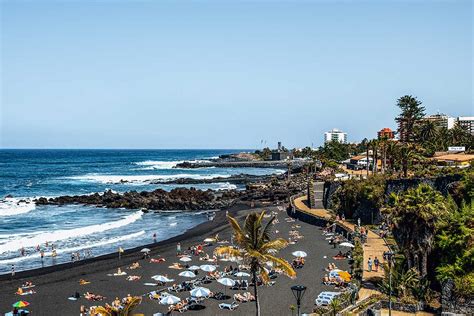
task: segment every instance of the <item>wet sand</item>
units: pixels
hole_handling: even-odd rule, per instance
[[[0,313],[11,311],[11,304],[19,300],[25,300],[32,304],[27,308],[35,315],[78,315],[81,305],[90,306],[111,303],[116,296],[121,298],[127,295],[142,295],[153,290],[164,288],[146,286],[142,283],[154,282],[150,277],[157,274],[166,274],[179,283],[189,279],[178,276],[182,270],[171,269],[167,266],[179,261],[176,255],[176,242],[180,242],[183,250],[202,241],[218,233],[221,240],[230,240],[231,231],[225,217],[225,212],[218,212],[213,221],[204,223],[188,231],[184,234],[163,242],[146,246],[152,249],[151,258],[163,257],[167,261],[163,263],[151,263],[147,260],[143,260],[138,248],[127,252],[119,261],[117,253],[92,259],[85,262],[58,266],[21,273],[13,280],[0,280]],[[291,315],[290,305],[296,304],[290,287],[299,283],[308,287],[302,303],[302,312],[310,312],[314,307],[314,300],[321,291],[335,289],[321,283],[325,268],[329,262],[334,262],[343,270],[348,268],[347,261],[335,261],[331,258],[340,250],[331,247],[322,235],[321,228],[301,222],[288,223],[284,219],[288,217],[285,211],[273,206],[263,208],[264,210],[277,212],[279,223],[274,226],[276,232],[273,236],[288,239],[293,224],[302,226],[297,230],[305,237],[280,252],[280,256],[290,261],[293,259],[292,252],[302,250],[308,253],[305,266],[297,271],[297,278],[293,280],[283,275],[277,277],[275,286],[259,286],[259,292],[262,315]],[[184,314],[207,315],[250,315],[255,313],[255,303],[242,303],[236,311],[220,310],[217,304],[233,300],[220,301],[209,299],[203,302],[205,309],[198,311],[188,311]],[[166,312],[168,308],[144,296],[143,303],[133,312],[148,315],[158,312]],[[82,297],[76,302],[67,299],[76,292],[83,294],[87,291],[108,297],[103,302],[91,302]],[[19,286],[27,280],[36,284],[36,294],[24,296],[14,294]],[[239,217],[241,222],[247,213],[260,209],[250,210],[241,204],[229,210],[230,214]],[[119,266],[130,275],[141,275],[141,281],[127,281],[125,276],[116,277],[106,275],[115,273]],[[224,286],[215,281],[204,286],[215,292],[224,291]],[[208,263],[194,256],[188,265],[200,265]],[[134,270],[125,269],[134,261],[139,261],[141,268]],[[219,261],[218,271],[222,271],[230,262]],[[181,298],[189,297],[189,292],[171,293]],[[215,245],[203,249],[212,256]],[[78,285],[81,278],[92,282],[86,285]],[[232,295],[239,292],[227,288],[227,295]],[[248,290],[253,293],[253,287]],[[203,276],[203,271],[198,276]]]

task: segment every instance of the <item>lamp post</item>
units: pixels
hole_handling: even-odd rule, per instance
[[[296,285],[291,287],[292,292],[296,299],[297,303],[297,316],[300,316],[300,310],[301,300],[306,290],[306,286],[300,285]]]
[[[392,277],[391,272],[392,264],[394,260],[394,253],[391,251],[386,251],[388,252],[384,252],[384,259],[388,261],[389,273],[389,316],[391,316],[392,303],[391,300],[392,288],[391,283]]]

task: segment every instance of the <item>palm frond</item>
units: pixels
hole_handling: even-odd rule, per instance
[[[276,266],[278,268],[282,270],[284,274],[292,278],[296,277],[296,272],[291,265],[286,260],[270,255],[264,255],[268,262],[269,261],[273,262]]]

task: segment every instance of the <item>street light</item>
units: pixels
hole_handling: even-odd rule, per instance
[[[291,289],[297,301],[297,316],[300,316],[300,310],[301,300],[304,295],[305,291],[306,291],[306,287],[302,285],[294,285],[296,286],[292,286]]]
[[[392,289],[391,282],[392,277],[391,272],[392,264],[394,260],[394,256],[395,254],[391,251],[385,251],[383,255],[385,260],[388,261],[389,273],[389,316],[391,316],[392,303],[391,300]]]

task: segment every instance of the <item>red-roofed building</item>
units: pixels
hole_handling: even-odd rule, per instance
[[[378,138],[379,139],[384,139],[382,138],[389,139],[393,139],[394,137],[394,132],[389,128],[384,128],[377,132]]]

